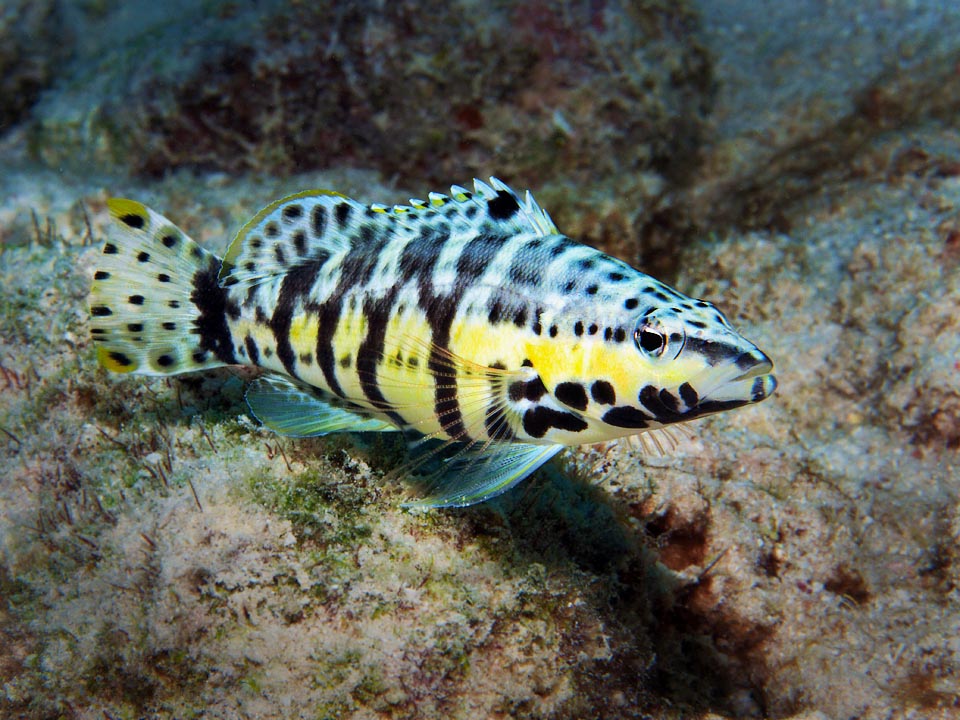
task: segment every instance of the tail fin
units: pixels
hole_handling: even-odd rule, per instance
[[[124,199],[110,199],[107,204],[118,229],[104,246],[102,259],[95,273],[89,299],[92,337],[97,346],[97,359],[107,369],[115,372],[151,375],[170,375],[235,363],[233,344],[226,322],[226,313],[230,305],[225,290],[216,283],[221,260],[199,246],[168,220],[140,203]]]

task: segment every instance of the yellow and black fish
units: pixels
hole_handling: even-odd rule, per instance
[[[685,296],[616,259],[562,235],[528,192],[523,200],[494,177],[489,184],[476,181],[473,194],[460,186],[406,206],[364,205],[330,190],[301,192],[270,204],[241,229],[222,261],[199,246],[167,219],[138,202],[118,198],[108,202],[120,232],[105,245],[90,295],[91,327],[99,361],[112,372],[169,375],[226,365],[253,365],[270,372],[253,381],[246,395],[250,410],[265,426],[284,435],[302,437],[341,431],[403,431],[414,443],[442,448],[441,468],[432,474],[432,491],[419,505],[461,507],[493,497],[521,481],[566,445],[597,442],[639,433],[767,399],[776,387],[769,358],[737,333],[712,304]]]

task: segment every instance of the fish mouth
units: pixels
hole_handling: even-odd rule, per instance
[[[697,415],[759,402],[771,396],[777,388],[776,377],[771,373],[773,369],[773,361],[757,348],[740,354],[731,365],[732,371],[725,372],[714,386],[702,394],[699,402],[694,410]]]

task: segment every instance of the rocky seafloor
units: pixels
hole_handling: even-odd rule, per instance
[[[468,3],[326,4],[219,3],[183,4],[175,18],[140,3],[8,3],[0,16],[4,84],[0,165],[0,716],[31,718],[734,718],[951,718],[960,715],[960,138],[960,15],[947,3],[764,4],[704,3],[501,3],[487,16]],[[109,223],[105,202],[112,195],[132,196],[158,208],[216,253],[257,209],[288,191],[327,186],[366,201],[396,202],[491,172],[534,192],[563,230],[655,272],[682,291],[712,300],[777,363],[778,393],[763,404],[700,421],[664,455],[616,444],[575,449],[501,499],[468,509],[425,512],[401,509],[409,490],[388,474],[400,463],[398,449],[376,437],[280,438],[256,427],[241,399],[248,372],[227,370],[170,379],[110,377],[94,360],[84,297]],[[451,36],[441,30],[453,16],[468,18]]]

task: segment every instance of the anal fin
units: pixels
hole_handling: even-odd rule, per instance
[[[266,427],[281,435],[292,437],[303,437],[320,436],[337,432],[383,432],[396,431],[397,427],[388,421],[364,416],[361,412],[335,406],[326,401],[316,390],[279,375],[264,375],[253,381],[247,390],[246,399],[252,413]]]
[[[455,444],[450,446],[451,455],[434,459],[427,466],[434,471],[423,474],[412,474],[409,479],[427,492],[423,498],[403,504],[407,507],[429,508],[462,507],[483,502],[505,492],[525,479],[562,449],[562,445],[543,445],[512,443],[462,448]],[[434,463],[441,465],[437,470]]]

